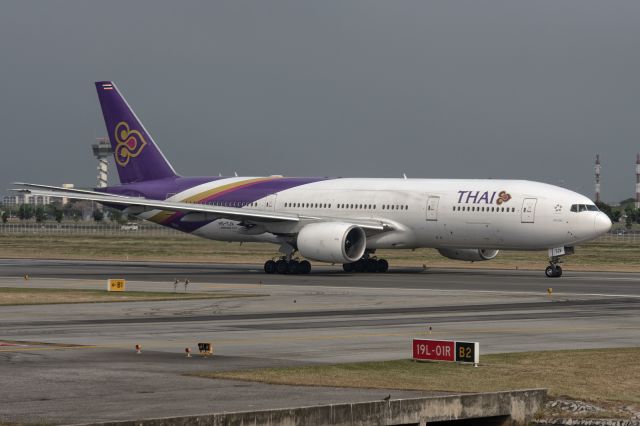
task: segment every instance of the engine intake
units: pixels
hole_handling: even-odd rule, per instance
[[[467,249],[445,248],[437,249],[441,255],[450,259],[468,261],[484,261],[493,259],[498,255],[499,250],[493,249]]]
[[[309,259],[326,262],[335,263],[349,263],[357,261],[363,256],[366,246],[366,235],[363,229],[356,225],[337,222],[325,222],[308,224],[301,229],[297,237],[297,248],[301,255]]]

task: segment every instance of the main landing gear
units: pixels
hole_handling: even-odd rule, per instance
[[[388,271],[389,263],[384,259],[364,258],[352,263],[347,263],[343,264],[343,270],[348,273],[355,272],[359,272],[376,273],[378,272],[383,273]]]
[[[299,261],[295,259],[287,260],[287,256],[284,256],[276,261],[272,260],[268,260],[264,265],[264,271],[268,274],[272,274],[276,273],[281,274],[306,274],[310,273],[311,269],[311,264],[306,260]]]

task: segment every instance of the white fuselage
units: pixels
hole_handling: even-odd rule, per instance
[[[570,246],[596,238],[609,230],[611,223],[606,215],[596,210],[571,211],[572,206],[593,206],[593,202],[584,196],[566,189],[543,183],[519,180],[417,179],[375,179],[342,178],[318,181],[273,193],[241,208],[296,214],[317,220],[330,219],[336,221],[343,219],[377,220],[389,224],[393,230],[367,236],[367,249],[432,247],[437,248],[477,248],[526,250]],[[282,225],[250,233],[241,223],[230,220],[215,220],[193,231],[195,235],[211,239],[227,241],[262,241],[276,243],[280,241],[276,234],[296,233],[301,225]],[[194,195],[249,178],[229,178],[205,183],[171,196],[171,200],[184,200]],[[144,218],[152,217],[156,211],[142,214]]]

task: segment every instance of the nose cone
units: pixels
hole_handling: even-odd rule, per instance
[[[612,226],[612,223],[607,215],[599,211],[594,220],[594,231],[597,235],[601,235],[609,232]]]

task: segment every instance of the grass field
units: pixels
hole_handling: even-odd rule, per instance
[[[262,263],[267,259],[277,255],[277,246],[268,244],[250,243],[243,244],[212,241],[186,235],[162,236],[106,236],[27,234],[22,235],[0,234],[0,258],[49,258],[72,259],[139,260],[152,260],[232,263],[237,262]],[[446,259],[433,249],[419,249],[414,251],[410,250],[380,250],[376,254],[389,260],[391,266],[464,267],[482,268],[525,269],[541,270],[547,265],[547,252],[529,252],[503,251],[492,261],[471,263]],[[576,255],[567,257],[564,268],[568,270],[592,270],[640,272],[640,244],[626,241],[617,242],[593,242],[576,248]]]
[[[129,291],[123,292],[108,292],[104,290],[47,289],[39,288],[0,287],[0,306],[17,305],[51,304],[72,303],[93,303],[116,302],[151,301],[209,299],[236,297],[248,297],[245,295],[235,295],[227,293],[184,293],[150,292]]]
[[[564,397],[586,401],[640,403],[640,363],[636,361],[640,356],[640,347],[617,349],[573,350],[482,355],[480,367],[450,363],[415,362],[411,360],[355,363],[287,368],[266,369],[225,372],[205,372],[196,374],[201,377],[254,381],[277,384],[436,391],[475,392],[533,388],[548,388],[551,397]]]

